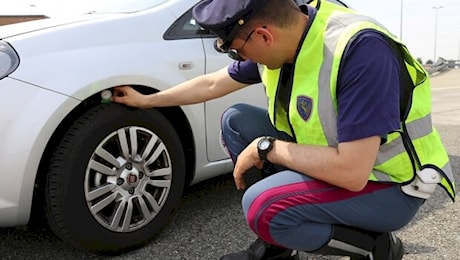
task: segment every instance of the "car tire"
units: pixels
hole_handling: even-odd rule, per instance
[[[183,193],[186,177],[184,152],[177,134],[170,122],[160,113],[153,109],[146,110],[129,108],[113,103],[97,105],[77,119],[70,127],[53,153],[47,176],[45,188],[45,207],[47,222],[54,232],[63,240],[75,246],[99,252],[120,252],[144,244],[166,225],[179,201]]]

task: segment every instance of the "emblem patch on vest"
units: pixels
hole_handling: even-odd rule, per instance
[[[301,118],[305,121],[307,121],[310,117],[312,110],[313,102],[311,98],[306,96],[298,96],[297,99],[297,110]]]

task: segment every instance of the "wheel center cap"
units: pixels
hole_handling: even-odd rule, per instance
[[[126,179],[127,183],[130,185],[136,184],[138,181],[138,176],[132,173],[129,173]]]
[[[128,170],[128,169],[123,170],[119,177],[124,180],[121,186],[126,189],[132,188],[137,186],[139,183],[139,171],[134,167]]]

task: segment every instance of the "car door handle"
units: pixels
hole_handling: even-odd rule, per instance
[[[179,69],[182,70],[189,70],[193,68],[193,63],[191,62],[183,62],[179,63]]]

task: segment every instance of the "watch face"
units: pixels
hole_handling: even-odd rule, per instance
[[[270,145],[270,141],[267,139],[265,139],[261,141],[259,147],[261,150],[266,150]]]

